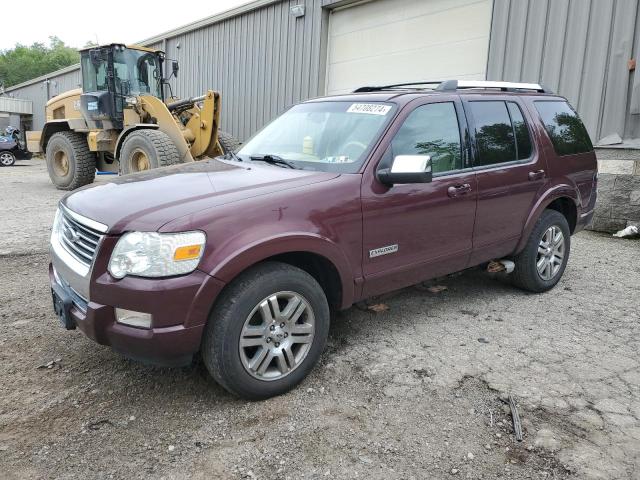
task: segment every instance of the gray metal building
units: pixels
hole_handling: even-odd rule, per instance
[[[640,76],[636,74],[632,61],[640,47],[640,11],[637,0],[259,0],[157,36],[140,43],[166,51],[168,58],[180,60],[180,73],[177,81],[172,80],[173,93],[181,97],[200,95],[208,88],[219,90],[223,96],[222,127],[244,140],[290,104],[315,96],[349,91],[359,85],[452,78],[539,82],[567,97],[580,113],[595,141],[616,133],[629,144],[640,137]],[[78,85],[80,80],[78,66],[73,66],[7,89],[8,95],[33,101],[32,128],[41,129],[44,119],[44,104],[48,98]]]

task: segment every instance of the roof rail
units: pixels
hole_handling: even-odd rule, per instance
[[[495,88],[504,91],[531,90],[541,93],[554,93],[539,84],[533,83],[504,82],[500,81],[475,81],[453,80],[448,80],[440,83],[435,89],[439,91],[451,91],[461,89],[468,89],[475,88],[484,89]]]
[[[553,93],[551,90],[538,84],[532,83],[504,82],[498,81],[476,81],[454,80],[447,80],[443,81],[423,81],[393,84],[382,86],[365,86],[357,88],[353,93],[361,93],[388,90],[401,87],[411,87],[430,86],[438,91],[454,91],[460,89],[470,89],[474,88],[485,89],[494,88],[507,91],[532,90],[541,93]]]
[[[391,89],[399,87],[415,86],[426,85],[440,85],[443,81],[420,81],[416,82],[402,83],[397,84],[393,84],[382,86],[366,86],[360,87],[353,91],[353,93],[371,92]]]

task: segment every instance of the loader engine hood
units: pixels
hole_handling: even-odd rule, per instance
[[[212,159],[172,166],[115,178],[107,183],[94,184],[73,192],[60,200],[66,207],[75,212],[108,226],[108,234],[118,234],[128,231],[156,231],[165,224],[175,219],[201,210],[272,193],[328,180],[335,178],[339,174],[289,169],[255,163],[242,164]]]

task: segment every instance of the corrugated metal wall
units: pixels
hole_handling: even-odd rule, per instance
[[[10,113],[27,114],[32,114],[32,102],[28,100],[22,99],[13,98],[4,96],[0,96],[0,112]]]
[[[627,63],[640,49],[639,9],[637,0],[494,0],[492,27],[487,70],[488,79],[540,82],[568,98],[581,114],[594,140],[615,132],[626,138],[640,138],[640,115],[631,112],[640,113],[640,76],[628,70]],[[181,97],[201,95],[208,87],[222,92],[222,128],[244,140],[290,104],[324,93],[328,12],[323,6],[342,6],[351,0],[285,0],[270,2],[264,0],[240,14],[200,28],[184,29],[151,39],[147,45],[166,51],[168,59],[177,59],[180,63],[179,79],[171,79],[174,94]],[[34,107],[33,128],[41,128],[44,121],[44,104],[47,99],[47,87],[42,76],[32,84],[8,90],[11,95],[32,100]],[[78,86],[80,79],[79,70],[71,68],[60,74],[50,75],[48,89],[49,97]],[[290,5],[305,4],[305,15],[298,19],[290,14]]]
[[[631,138],[639,136],[640,116],[630,114],[631,88],[635,81],[640,83],[640,76],[629,71],[627,63],[637,51],[636,31],[640,34],[638,0],[494,0],[494,5],[487,74],[489,80],[539,82],[567,98],[579,112],[594,141],[616,132],[622,137]]]
[[[321,0],[290,1],[278,2],[197,30],[166,40],[167,59],[177,59],[180,63],[179,78],[171,81],[174,94],[182,98],[202,94],[209,88],[220,91],[222,95],[222,113],[221,128],[244,140],[288,106],[299,101],[323,93],[325,79],[321,30],[323,26]],[[307,11],[303,17],[296,18],[290,14],[289,7],[298,3],[304,3]]]
[[[180,68],[178,78],[170,80],[174,95],[182,98],[201,95],[208,89],[219,90],[222,95],[222,128],[243,140],[291,104],[324,93],[325,71],[324,73],[326,14],[322,7],[328,0],[282,0],[207,26],[148,44],[152,48],[165,49],[168,59],[179,60]],[[44,104],[46,100],[46,85],[40,82],[9,92],[17,97],[33,99],[34,105],[33,129],[41,129],[44,121]],[[76,70],[59,76],[50,76],[50,97],[77,86],[80,82],[80,71]],[[290,14],[290,5],[305,4],[305,16],[297,18]],[[165,73],[171,73],[171,66],[167,61]]]
[[[37,82],[19,88],[8,92],[12,97],[30,100],[33,102],[33,108],[32,129],[41,129],[45,121],[45,105],[48,100],[53,97],[68,90],[73,89],[78,87],[81,81],[80,76],[80,72],[79,68],[70,70],[65,68],[65,72],[57,75],[54,72],[49,76],[40,77]]]

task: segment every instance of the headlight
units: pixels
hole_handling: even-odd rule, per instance
[[[124,235],[118,242],[111,256],[108,269],[112,276],[119,279],[129,275],[144,277],[164,277],[184,274],[192,272],[197,266],[203,254],[206,237],[204,233],[199,231],[167,234],[151,232],[131,232]]]
[[[63,223],[62,220],[62,216],[59,207],[56,211],[52,227],[51,236],[51,240],[50,238],[51,243],[57,242],[62,230]]]

